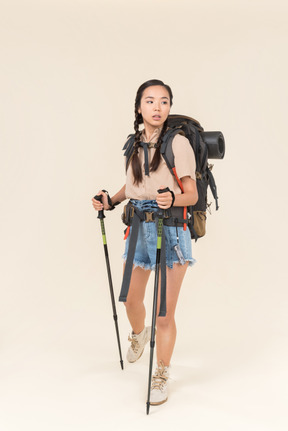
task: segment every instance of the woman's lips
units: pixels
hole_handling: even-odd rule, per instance
[[[157,115],[152,117],[154,120],[160,120],[161,118],[162,117]]]

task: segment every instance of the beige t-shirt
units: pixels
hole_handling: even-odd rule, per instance
[[[126,188],[125,190],[126,198],[131,199],[145,200],[156,199],[157,191],[161,186],[168,187],[176,194],[181,194],[181,190],[176,180],[169,170],[166,163],[162,157],[157,171],[149,172],[149,176],[145,175],[144,158],[144,150],[140,146],[138,155],[142,169],[143,181],[138,185],[133,184],[134,178],[131,163],[128,166],[126,178]],[[172,148],[175,159],[175,166],[177,174],[180,179],[185,176],[189,176],[194,180],[196,179],[195,174],[196,166],[194,152],[187,138],[182,135],[178,134],[174,137],[172,144]],[[150,140],[150,143],[156,143],[162,128],[158,128],[154,132]],[[148,154],[149,166],[153,158],[156,149],[152,147],[148,149]],[[145,134],[145,130],[142,130],[141,141],[147,142]]]

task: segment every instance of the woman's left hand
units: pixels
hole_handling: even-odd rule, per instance
[[[159,208],[163,209],[167,209],[171,207],[172,201],[172,195],[170,191],[168,191],[163,193],[157,194],[156,199],[157,205],[158,203]],[[164,189],[167,187],[162,186],[158,188],[160,189]]]

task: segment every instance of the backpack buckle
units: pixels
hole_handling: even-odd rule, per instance
[[[145,222],[154,222],[153,217],[154,212],[145,212]]]
[[[172,216],[170,208],[166,209],[164,209],[164,218],[167,219],[171,217]]]

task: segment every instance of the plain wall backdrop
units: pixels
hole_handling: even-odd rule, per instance
[[[286,138],[288,85],[287,48],[288,44],[287,1],[107,0],[0,1],[1,112],[0,116],[1,168],[1,205],[0,427],[1,431],[20,430],[78,430],[107,429],[111,426],[129,430],[128,416],[142,429],[175,428],[181,420],[196,430],[287,430],[287,304],[287,147]],[[125,182],[122,147],[128,134],[133,132],[135,94],[140,84],[154,77],[172,86],[174,102],[171,112],[189,115],[199,120],[206,130],[222,130],[226,141],[226,155],[223,161],[215,160],[213,169],[218,189],[220,209],[216,213],[213,201],[207,223],[207,235],[192,247],[197,264],[187,272],[177,309],[178,338],[173,359],[181,379],[173,399],[147,421],[145,415],[146,382],[138,381],[137,368],[127,370],[127,387],[120,370],[99,222],[90,201],[99,189],[106,188],[112,196]],[[124,224],[120,220],[122,206],[106,216],[106,230],[116,299],[121,285]],[[125,357],[129,327],[122,304],[117,303],[120,331]],[[146,296],[148,322],[151,314],[152,278]],[[187,387],[196,388],[198,392],[192,396]],[[144,374],[148,371],[148,361],[142,365]],[[192,375],[192,379],[185,387],[185,377]]]

